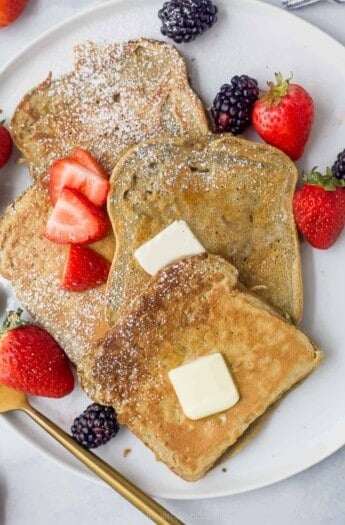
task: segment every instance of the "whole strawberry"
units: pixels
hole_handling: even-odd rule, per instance
[[[20,15],[24,9],[28,1],[29,0],[0,0],[0,28],[8,25],[15,21]]]
[[[0,169],[6,164],[10,157],[12,152],[13,146],[12,138],[11,137],[9,132],[5,126],[4,125],[5,121],[1,121],[0,124]]]
[[[345,224],[345,180],[340,180],[333,177],[332,172],[328,167],[325,176],[313,169],[309,177],[305,177],[306,184],[296,191],[293,200],[294,217],[298,228],[303,235],[313,247],[321,249],[326,249],[332,246],[341,234]]]
[[[57,398],[67,395],[74,389],[74,378],[67,358],[55,340],[46,331],[35,325],[24,322],[20,318],[22,311],[18,308],[17,312],[10,312],[0,332],[0,383],[17,390],[34,395]]]
[[[255,104],[253,109],[252,120],[254,127],[259,135],[269,144],[274,146],[280,149],[284,152],[293,160],[297,160],[302,156],[305,146],[310,134],[314,118],[314,106],[313,99],[305,89],[299,85],[290,83],[291,79],[284,80],[280,73],[275,73],[276,83],[268,82],[269,90],[264,93]]]

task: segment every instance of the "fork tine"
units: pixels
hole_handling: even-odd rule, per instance
[[[319,2],[321,0],[283,0],[283,6],[289,9],[296,9]]]
[[[318,2],[322,0],[283,0],[282,2],[283,6],[289,9],[296,9],[310,5]],[[344,4],[345,0],[327,0],[329,1],[336,4]]]

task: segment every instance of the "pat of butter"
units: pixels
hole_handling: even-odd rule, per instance
[[[197,239],[184,220],[179,220],[174,222],[140,247],[135,251],[134,256],[146,272],[153,276],[163,267],[181,258],[199,254],[206,252],[204,248]]]
[[[184,413],[189,418],[193,420],[199,419],[228,409],[235,405],[239,399],[239,394],[223,357],[219,352],[196,359],[172,370],[168,374]]]

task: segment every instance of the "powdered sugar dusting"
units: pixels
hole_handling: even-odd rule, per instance
[[[181,142],[172,139],[153,143],[139,145],[118,164],[114,172],[114,183],[109,200],[118,242],[117,254],[108,283],[108,306],[109,318],[113,321],[129,296],[138,291],[149,278],[133,260],[133,254],[137,248],[176,220],[184,219],[197,238],[209,253],[216,253],[231,261],[240,270],[240,279],[248,287],[264,285],[259,294],[278,309],[291,315],[295,305],[295,298],[299,293],[299,285],[291,271],[299,256],[291,202],[295,182],[296,172],[294,165],[278,151],[268,146],[225,135],[209,135],[199,139]]]
[[[142,39],[136,42],[108,45],[102,48],[90,41],[75,47],[75,72],[54,80],[50,77],[19,106],[12,123],[13,132],[17,142],[29,161],[34,175],[38,176],[57,158],[68,155],[77,146],[86,147],[110,172],[121,154],[130,146],[149,138],[164,136],[202,135],[207,132],[207,124],[199,101],[188,85],[184,61],[175,48],[167,44]]]
[[[107,327],[104,318],[104,286],[79,293],[66,292],[60,289],[60,282],[66,260],[67,248],[47,241],[42,235],[51,208],[47,188],[38,183],[26,192],[13,208],[8,210],[3,220],[0,234],[1,254],[1,272],[12,281],[18,299],[33,316],[35,320],[47,329],[67,352],[72,361],[78,363],[81,357],[92,341],[103,334]],[[112,238],[108,237],[93,246],[108,257],[111,250],[108,245],[113,243]]]
[[[183,57],[171,45],[142,39],[138,41],[99,47],[91,41],[75,47],[75,71],[53,81],[50,74],[44,82],[23,99],[12,120],[12,129],[17,143],[25,155],[32,175],[38,181],[13,208],[8,210],[0,235],[3,251],[1,259],[1,271],[12,281],[18,297],[38,322],[51,332],[75,364],[81,363],[84,353],[106,330],[104,286],[81,293],[68,293],[60,290],[60,281],[66,258],[65,248],[47,241],[41,236],[51,209],[47,185],[47,170],[55,159],[67,156],[77,147],[83,147],[92,153],[110,173],[121,154],[130,146],[149,138],[164,136],[202,135],[207,132],[207,124],[200,102],[189,86]],[[113,237],[109,236],[97,244],[97,249],[111,261],[114,247]]]
[[[217,275],[225,268],[227,273],[226,282],[235,285],[237,278],[237,272],[232,273],[231,267],[223,259],[214,258],[212,267],[209,263],[209,257],[205,254],[178,261],[164,269],[153,279],[140,296],[136,297],[122,314],[121,319],[105,336],[96,352],[91,352],[84,368],[87,384],[86,388],[93,397],[109,404],[115,404],[117,410],[121,413],[129,404],[133,405],[135,417],[143,410],[143,406],[159,399],[155,387],[165,381],[168,357],[164,355],[164,361],[157,360],[158,345],[163,345],[177,335],[178,330],[183,332],[185,325],[197,322],[198,313],[185,305],[189,297],[195,298],[202,306],[203,300],[200,296],[219,282]],[[171,313],[169,305],[174,305],[174,318],[179,319],[180,328],[174,327],[174,336],[171,331]]]

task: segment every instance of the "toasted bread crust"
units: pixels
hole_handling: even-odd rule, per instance
[[[124,155],[115,168],[112,177],[113,184],[108,200],[108,210],[116,237],[117,247],[108,284],[108,317],[111,324],[116,318],[130,296],[135,295],[148,280],[149,276],[140,266],[134,257],[135,249],[154,236],[176,219],[184,219],[208,252],[218,254],[229,260],[238,268],[241,282],[248,288],[257,287],[257,294],[296,323],[301,318],[303,297],[299,245],[292,210],[292,198],[297,178],[296,166],[282,152],[269,146],[226,135],[220,136],[209,135],[193,141],[180,140],[148,141],[133,148]]]
[[[162,137],[201,136],[208,132],[208,126],[201,102],[189,86],[185,62],[175,47],[160,41],[141,39],[121,44],[113,43],[101,48],[91,41],[75,47],[75,71],[54,80],[50,73],[46,80],[25,95],[15,112],[11,122],[11,131],[13,139],[29,164],[31,173],[34,178],[43,176],[54,160],[70,155],[76,147],[83,147],[92,153],[110,173],[121,154],[129,147],[151,137]]]
[[[284,393],[313,370],[322,359],[322,354],[306,336],[292,325],[284,321],[260,300],[237,286],[237,270],[229,263],[216,255],[202,255],[181,260],[166,267],[144,287],[143,293],[128,307],[108,333],[85,358],[80,377],[85,392],[97,402],[115,406],[120,421],[138,436],[173,471],[188,482],[201,478],[222,453],[240,437],[250,424]],[[168,377],[168,371],[198,357],[220,351],[229,365],[240,393],[240,401],[229,410],[195,421],[189,420],[183,413]]]
[[[11,281],[19,299],[37,321],[45,327],[60,343],[71,360],[77,365],[82,361],[84,352],[108,327],[105,315],[105,285],[80,293],[63,292],[59,287],[66,256],[65,247],[51,243],[41,236],[52,208],[48,190],[48,168],[55,159],[70,155],[76,147],[83,147],[90,151],[110,172],[125,149],[143,139],[156,136],[199,136],[208,132],[208,126],[201,102],[189,86],[185,63],[182,57],[174,47],[166,43],[142,39],[138,41],[119,44],[111,44],[102,49],[90,41],[76,47],[75,71],[55,80],[51,76],[25,96],[17,108],[11,123],[11,133],[18,147],[23,153],[35,182],[6,212],[0,223],[0,273]],[[91,246],[111,261],[114,249],[114,236],[110,236]]]
[[[49,331],[64,349],[73,362],[78,363],[83,353],[93,342],[103,335],[108,327],[104,313],[105,285],[83,292],[67,292],[60,289],[60,283],[67,256],[67,247],[50,242],[42,236],[51,207],[48,190],[44,181],[37,181],[10,206],[0,220],[0,264],[1,274],[12,282],[19,300],[40,324]],[[114,249],[114,238],[109,234],[106,238],[89,246],[109,260],[112,260]]]

